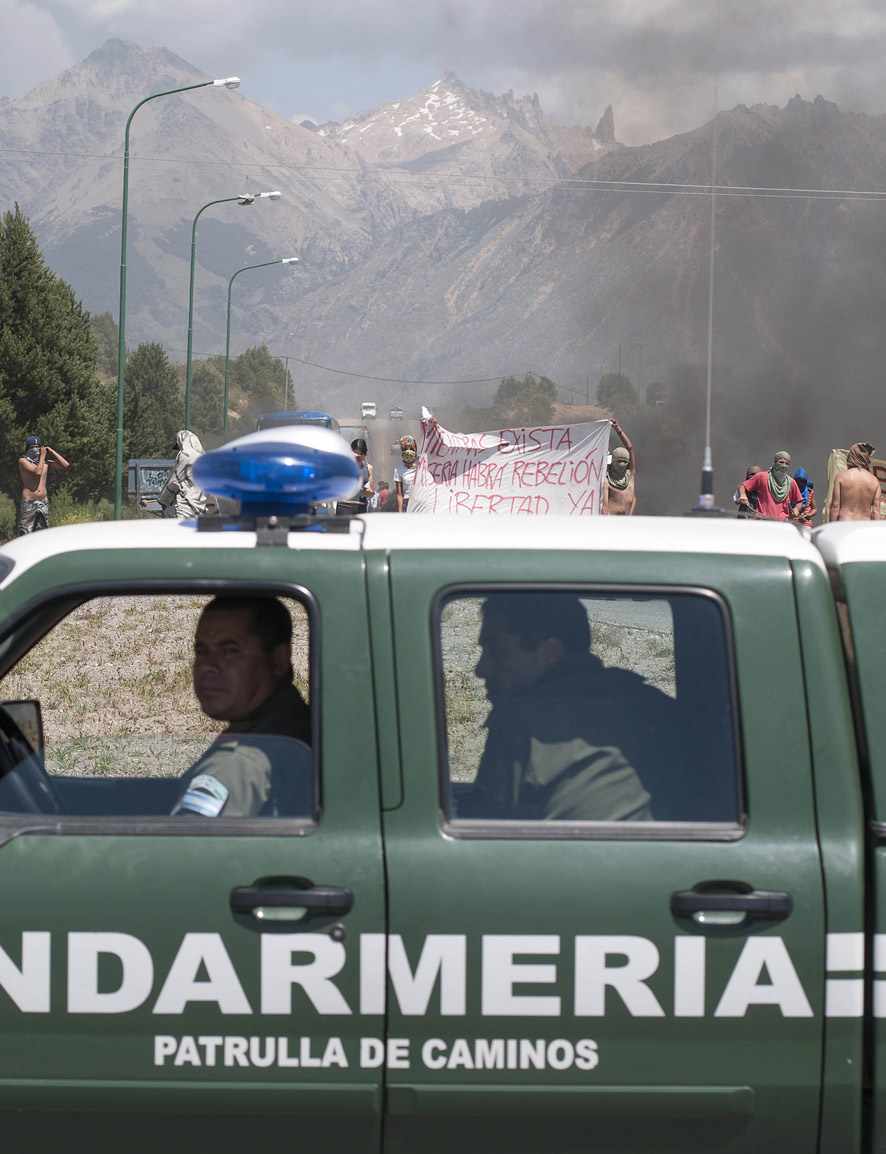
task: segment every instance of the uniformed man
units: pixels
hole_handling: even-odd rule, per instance
[[[598,662],[589,654],[590,632],[586,614],[579,599],[566,593],[491,594],[484,603],[479,643],[482,651],[475,671],[484,681],[492,708],[486,723],[488,734],[473,790],[459,806],[459,817],[514,820],[651,820],[650,797],[619,748],[600,737],[600,720],[587,708],[600,688]]]
[[[207,603],[200,618],[194,638],[193,686],[202,711],[209,717],[229,725],[182,779],[182,791],[172,813],[210,817],[291,814],[309,815],[313,808],[310,711],[292,680],[292,622],[288,610],[277,598],[224,596]]]

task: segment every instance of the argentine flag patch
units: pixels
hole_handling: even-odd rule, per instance
[[[181,801],[179,806],[180,810],[197,814],[207,817],[214,817],[219,816],[229,796],[229,789],[215,777],[207,774],[198,774],[189,784],[187,791]]]

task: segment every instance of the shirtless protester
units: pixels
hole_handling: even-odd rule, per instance
[[[875,448],[868,443],[856,443],[850,448],[847,459],[848,468],[836,475],[829,512],[829,521],[863,521],[880,519],[881,486],[878,480],[871,471],[871,456]]]
[[[40,436],[32,435],[26,438],[25,453],[17,460],[22,484],[21,508],[16,536],[20,536],[49,527],[48,497],[46,479],[48,470],[58,471],[69,467],[68,463],[58,452],[42,444]]]
[[[632,444],[630,440],[621,428],[616,418],[611,418],[611,424],[622,442],[623,448],[617,448],[612,452],[610,465],[606,474],[606,483],[603,490],[603,499],[602,514],[612,516],[629,516],[634,514],[636,506],[635,484],[636,462]]]

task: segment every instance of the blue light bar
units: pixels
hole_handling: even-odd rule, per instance
[[[321,502],[348,499],[360,489],[360,471],[349,447],[339,435],[321,426],[299,425],[264,430],[246,435],[198,458],[193,469],[194,480],[203,491],[217,496],[240,501],[242,513],[263,516],[310,513],[313,506]]]

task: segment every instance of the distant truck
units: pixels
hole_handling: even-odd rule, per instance
[[[361,415],[363,419],[376,419],[376,402],[364,401],[361,407]]]

